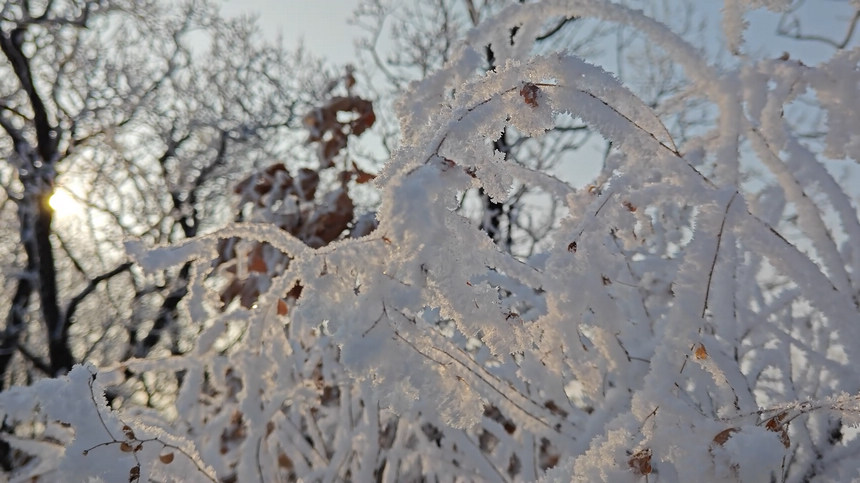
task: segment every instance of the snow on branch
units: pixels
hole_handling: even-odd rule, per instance
[[[157,475],[242,481],[429,480],[546,481],[799,481],[846,478],[858,472],[856,427],[860,389],[860,269],[855,239],[860,230],[855,194],[831,172],[822,150],[857,161],[853,103],[859,88],[856,53],[838,53],[817,68],[785,59],[759,63],[740,57],[735,72],[709,65],[694,48],[655,19],[611,2],[559,0],[513,5],[472,31],[458,56],[404,94],[400,103],[402,143],[375,181],[381,196],[375,231],[314,248],[276,225],[240,222],[178,245],[153,247],[127,242],[128,254],[148,272],[192,262],[186,311],[200,329],[192,350],[162,359],[133,360],[100,370],[78,367],[66,379],[48,380],[0,395],[7,422],[33,421],[30,441],[18,434],[6,441],[33,457],[23,476],[57,472],[134,480]],[[713,131],[680,143],[657,112],[607,71],[569,53],[533,55],[533,45],[543,26],[560,17],[596,18],[636,30],[667,51],[696,87],[686,95],[710,102],[719,113]],[[549,136],[563,114],[578,117],[613,144],[597,184],[577,191],[550,174],[511,164],[492,144],[508,127],[532,137]],[[516,181],[539,187],[567,210],[544,252],[522,259],[500,250],[475,222],[457,210],[464,192],[480,188],[496,201],[507,200]],[[275,270],[268,264],[253,304],[223,304],[218,288],[231,281],[243,285],[248,269],[218,267],[219,239],[266,243],[288,259]],[[176,385],[163,407],[107,409],[100,380],[153,375]],[[782,110],[805,89],[816,91],[817,109],[850,125],[814,145],[800,136]],[[732,49],[740,49],[746,8],[727,0],[725,27]],[[478,48],[492,47],[498,68],[480,73]],[[59,396],[74,404],[62,417]],[[48,434],[57,420],[65,439]]]

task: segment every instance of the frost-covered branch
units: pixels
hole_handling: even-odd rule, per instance
[[[400,144],[377,176],[340,157],[349,137],[370,129],[376,108],[351,94],[336,97],[305,118],[320,153],[320,169],[294,169],[275,163],[240,182],[235,190],[242,212],[234,224],[176,243],[129,240],[125,250],[150,281],[178,269],[187,283],[176,312],[197,325],[187,350],[130,359],[102,368],[95,379],[81,366],[65,378],[0,393],[0,404],[19,428],[46,414],[70,424],[66,456],[55,462],[20,439],[6,438],[46,467],[20,471],[23,478],[67,469],[81,459],[73,448],[89,449],[86,457],[132,448],[122,460],[98,460],[112,471],[166,471],[156,460],[165,449],[183,448],[181,475],[240,481],[320,480],[659,481],[770,481],[847,480],[858,471],[856,427],[860,389],[860,317],[855,233],[860,225],[852,179],[859,154],[857,50],[841,51],[817,66],[744,54],[748,4],[726,1],[722,26],[734,59],[730,66],[713,63],[667,24],[617,3],[593,0],[514,3],[483,20],[477,1],[454,5],[440,0],[440,14],[450,27],[455,12],[477,25],[453,53],[420,39],[400,57],[446,53],[445,64],[408,88],[398,104]],[[679,103],[705,107],[712,122],[678,133],[669,120],[616,76],[571,52],[547,52],[540,36],[567,19],[622,25],[651,42],[685,79]],[[612,143],[599,174],[581,190],[561,180],[538,159],[529,164],[510,156],[508,134],[536,140],[556,136],[574,118]],[[468,193],[485,193],[494,204],[520,207],[524,187],[538,190],[558,210],[526,257],[518,257],[489,235],[488,220],[470,216]],[[828,128],[823,139],[804,138],[787,110],[806,90],[816,93],[807,108],[819,110]],[[362,224],[354,212],[353,189],[372,180],[381,198],[374,224]],[[112,412],[100,400],[101,383],[139,384],[150,393],[143,406],[118,396]],[[51,391],[90,392],[69,419],[59,419]],[[849,165],[844,179],[834,169]],[[321,183],[333,171],[331,188]],[[489,50],[494,68],[486,71]]]

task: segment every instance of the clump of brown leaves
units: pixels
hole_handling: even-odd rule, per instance
[[[353,161],[336,162],[346,147],[350,136],[359,136],[374,124],[375,116],[371,102],[351,93],[356,81],[348,67],[346,74],[330,86],[329,92],[341,83],[346,89],[346,96],[334,96],[305,116],[303,122],[309,132],[308,143],[317,144],[319,165],[316,169],[304,168],[292,173],[285,163],[275,163],[260,171],[253,173],[235,186],[234,191],[239,197],[237,221],[247,221],[248,217],[275,224],[313,248],[322,247],[345,236],[363,236],[374,228],[373,224],[356,224],[355,203],[349,193],[349,181],[364,184],[373,180],[376,176],[363,170]],[[232,239],[221,242],[219,262],[230,281],[220,294],[224,307],[237,298],[243,307],[251,308],[272,275],[284,269],[288,261],[286,256],[267,244],[259,243],[250,244]],[[277,313],[286,315],[290,302],[301,295],[301,285],[297,285],[278,302]],[[321,187],[321,174],[328,170],[337,170],[334,178],[338,181],[333,186]]]

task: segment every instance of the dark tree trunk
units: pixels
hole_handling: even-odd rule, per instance
[[[0,48],[10,63],[22,88],[26,94],[33,112],[32,121],[37,144],[34,149],[21,131],[17,130],[12,124],[4,122],[3,126],[13,141],[18,158],[18,174],[24,190],[23,198],[18,201],[21,241],[25,248],[27,258],[28,276],[35,273],[35,282],[30,282],[38,290],[41,310],[47,332],[50,376],[66,373],[72,367],[74,360],[69,346],[67,326],[59,306],[55,263],[51,239],[53,211],[48,202],[53,191],[56,164],[59,160],[57,131],[51,123],[49,113],[35,86],[29,61],[22,48],[26,33],[26,27],[19,27],[8,33],[0,32]],[[34,288],[19,285],[19,291],[22,298]],[[23,319],[16,319],[11,322],[23,323]]]

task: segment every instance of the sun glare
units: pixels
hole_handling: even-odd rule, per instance
[[[80,203],[67,191],[59,187],[51,196],[48,202],[57,217],[62,218],[68,217],[81,211]]]

